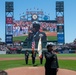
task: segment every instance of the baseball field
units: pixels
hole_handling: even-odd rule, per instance
[[[26,36],[16,36],[18,37],[13,37],[13,41],[23,41],[28,37]],[[49,37],[51,36],[47,36],[48,41],[52,40],[50,41],[56,41],[58,39],[56,38],[58,37],[54,36]]]
[[[50,40],[53,41],[57,41],[57,33],[55,32],[45,32],[47,37],[47,40],[50,41]],[[23,36],[19,36],[13,37],[13,41],[23,41],[28,37],[25,35]]]
[[[45,62],[45,58],[44,58],[42,66],[40,63],[38,55],[37,55],[35,64],[33,66],[32,64],[31,55],[30,53],[28,65],[25,64],[25,59],[24,54],[4,54],[6,55],[1,54],[0,57],[0,70],[5,70],[3,71],[7,72],[8,75],[40,75],[38,74],[43,75],[45,75],[45,71],[44,66]],[[59,65],[59,69],[57,73],[57,75],[68,75],[66,74],[71,75],[76,75],[76,54],[57,54],[58,58]]]
[[[5,55],[0,55],[0,70],[5,70],[6,69],[18,67],[26,66],[34,66],[32,64],[31,57],[30,55],[29,60],[29,61],[28,65],[25,64],[24,58],[24,54],[7,54]],[[76,72],[76,54],[57,54],[59,62],[59,67],[62,68],[71,70],[75,70]],[[43,66],[45,62],[45,58],[42,65],[40,65],[39,59],[40,58],[36,57],[36,63],[34,63],[38,66]]]

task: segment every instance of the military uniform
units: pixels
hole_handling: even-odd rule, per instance
[[[43,62],[43,51],[42,54],[40,58],[40,64],[44,63]]]
[[[32,52],[32,57],[31,55],[32,59],[32,64],[35,64],[36,52]]]
[[[57,57],[57,55],[51,52],[46,52],[45,55],[46,60],[45,67],[45,75],[56,75],[57,73],[57,68],[59,68]]]
[[[40,35],[43,37],[41,37],[42,41],[46,41],[47,37],[46,39],[46,34],[43,32],[38,31],[37,33],[36,31],[35,35],[33,32],[29,33],[27,40],[30,40],[30,42],[33,38],[34,36],[35,41],[39,41]]]
[[[36,43],[36,47],[37,49],[39,38],[40,40],[40,36],[42,36],[41,39],[42,43],[45,43],[45,46],[47,42],[47,38],[45,33],[43,32],[38,31],[38,33],[37,31],[35,35],[33,32],[29,33],[28,37],[25,39],[25,42],[30,42],[31,43],[33,39],[33,37]],[[31,46],[31,45],[30,44],[30,46]]]
[[[26,64],[28,64],[29,52],[27,50],[25,53],[25,60]]]
[[[41,36],[41,40],[43,44],[44,41],[46,46],[47,41],[47,38],[45,33],[44,32],[40,32],[39,29],[40,29],[40,25],[38,24],[33,24],[33,30],[32,28],[31,32],[29,32],[28,36],[25,40],[25,42],[31,42],[29,43],[31,48],[31,44],[30,44],[33,40],[34,38],[36,45],[36,49],[38,45],[38,42]]]

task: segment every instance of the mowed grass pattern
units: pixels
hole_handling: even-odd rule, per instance
[[[28,37],[26,36],[20,36],[16,37],[13,37],[13,41],[23,41]]]
[[[76,54],[74,53],[70,53],[72,54],[69,53],[67,54],[57,54],[58,57],[76,57]]]
[[[59,67],[64,69],[75,70],[76,72],[76,60],[59,60]]]
[[[20,58],[24,57],[24,54],[0,54],[0,58]]]
[[[13,41],[23,41],[28,37],[26,36],[20,36],[16,37],[13,37]],[[47,36],[48,41],[51,41],[49,40],[53,41],[57,41],[57,36]]]
[[[24,57],[24,54],[0,54],[0,58],[13,58],[16,57],[14,58],[18,57],[20,58]],[[76,54],[74,53],[70,54],[57,54],[58,57],[76,57]],[[31,54],[30,53],[30,55],[31,55]],[[38,57],[38,54],[37,55]]]
[[[0,70],[11,69],[9,68],[21,67],[30,66],[34,66],[32,64],[32,60],[30,58],[27,66],[25,63],[25,60],[12,60],[4,61],[0,61]],[[76,60],[59,60],[59,68],[67,69],[76,71]],[[35,64],[37,66],[44,66],[45,62],[45,60],[44,60],[42,65],[41,65],[39,60],[37,58]]]
[[[29,61],[28,65],[25,64],[25,60],[12,60],[4,61],[0,61],[0,70],[3,70],[17,67],[31,66],[34,66],[32,64],[32,60],[30,58]],[[75,70],[76,72],[76,60],[59,60],[59,67],[62,68],[71,70]],[[5,55],[0,55],[0,58],[4,57],[3,58],[7,57],[8,58],[9,57],[14,58],[19,57],[20,58],[24,57],[24,54],[14,54],[8,55],[9,54]],[[76,57],[76,54],[58,54],[58,57],[62,57],[60,56],[64,57],[65,55],[65,58],[70,56],[71,57]],[[42,65],[40,64],[40,60],[38,59],[36,59],[36,61],[35,65],[37,66],[44,66],[45,62],[45,58],[43,61],[43,64]]]

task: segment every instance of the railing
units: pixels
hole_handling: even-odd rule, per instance
[[[22,46],[24,48],[31,48],[32,46],[32,42],[28,41],[29,42],[24,42]],[[42,42],[42,48],[46,48],[46,42]],[[38,42],[35,42],[35,48],[39,47],[38,46]]]

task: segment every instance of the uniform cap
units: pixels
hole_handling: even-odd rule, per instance
[[[49,48],[49,47],[53,47],[54,45],[54,43],[48,43],[46,47]]]
[[[38,23],[33,23],[33,28],[37,28],[40,29],[40,24]]]

